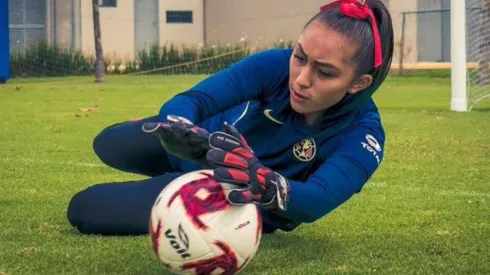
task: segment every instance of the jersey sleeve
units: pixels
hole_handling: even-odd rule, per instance
[[[306,182],[300,182],[290,181],[291,186],[290,199],[287,211],[280,214],[295,221],[310,223],[315,221],[332,211],[345,202],[361,189],[378,168],[383,159],[385,138],[383,129],[380,124],[379,127],[359,127],[346,136],[345,140],[341,146],[321,165],[317,171],[310,176]]]
[[[208,118],[242,103],[251,100],[271,100],[278,84],[282,82],[289,72],[289,52],[284,50],[266,50],[249,56],[245,58],[225,69],[213,75],[208,77],[183,93],[178,94],[162,106],[159,113],[159,117],[161,121],[165,121],[168,114],[184,117],[197,124]]]

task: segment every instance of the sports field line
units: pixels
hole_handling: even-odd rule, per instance
[[[39,159],[23,158],[18,158],[0,157],[0,162],[19,163],[26,165],[35,164],[47,165],[62,166],[73,166],[94,167],[106,167],[106,165],[99,163],[82,162],[70,161],[63,162],[61,161],[52,161]]]
[[[396,186],[390,185],[385,182],[368,182],[364,188],[395,188],[403,192],[427,192],[441,196],[460,197],[473,197],[486,198],[490,198],[490,193],[484,192],[480,192],[472,190],[464,190],[458,191],[444,190],[432,188],[424,188],[410,187]]]
[[[364,188],[390,188],[397,189],[403,192],[422,192],[431,193],[439,196],[460,197],[485,198],[490,198],[490,193],[484,192],[479,192],[472,190],[460,190],[458,191],[444,190],[432,188],[427,188],[405,187],[397,185],[391,185],[385,182],[380,182],[372,181],[368,182]],[[67,161],[65,162],[61,161],[37,160],[29,158],[18,158],[0,157],[0,162],[19,163],[23,165],[42,165],[65,166],[76,166],[94,168],[107,167],[104,163]]]

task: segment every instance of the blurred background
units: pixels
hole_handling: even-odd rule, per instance
[[[83,0],[9,0],[8,5],[11,63],[11,77],[48,74],[57,75],[90,73],[94,66],[82,67],[89,65],[95,54],[94,29],[94,4],[98,5],[102,49],[107,73],[117,72],[125,73],[140,69],[146,69],[172,65],[202,57],[196,51],[208,47],[207,57],[219,51],[223,53],[244,48],[251,51],[262,48],[282,46],[290,46],[297,38],[303,25],[317,12],[319,7],[332,1],[254,0],[241,1],[237,0]],[[450,66],[450,0],[382,0],[392,13],[396,46],[393,70],[407,71],[424,69],[437,70],[447,70]],[[482,23],[488,21],[490,0],[467,0],[468,18],[466,39],[471,42],[468,46],[468,67],[477,68],[479,62],[489,63],[478,58],[483,55],[489,55],[489,28]],[[185,57],[172,56],[173,45],[177,48],[185,46],[188,50]],[[171,54],[165,64],[163,54]],[[70,58],[78,64],[71,64],[66,58]],[[35,61],[40,64],[32,66]]]

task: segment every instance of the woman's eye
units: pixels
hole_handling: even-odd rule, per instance
[[[330,78],[335,77],[335,75],[331,73],[320,71],[319,72],[322,77],[325,77]]]
[[[305,60],[303,56],[296,54],[295,53],[294,57],[299,60],[302,61],[304,61]]]

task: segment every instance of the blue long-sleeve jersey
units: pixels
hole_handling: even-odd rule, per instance
[[[163,105],[160,111],[160,120],[165,121],[168,114],[181,116],[210,131],[222,130],[225,121],[233,125],[241,132],[261,163],[284,176],[290,181],[291,187],[290,199],[287,211],[279,213],[270,213],[268,218],[279,227],[290,219],[295,224],[314,222],[339,206],[360,190],[376,170],[383,158],[385,135],[377,108],[370,97],[346,98],[326,113],[322,122],[317,127],[309,127],[303,121],[301,115],[293,111],[290,106],[289,73],[289,60],[292,53],[291,49],[275,49],[261,52],[246,58],[228,68],[205,79],[190,89],[178,95]],[[175,169],[187,172],[203,168],[197,164],[170,156]]]

